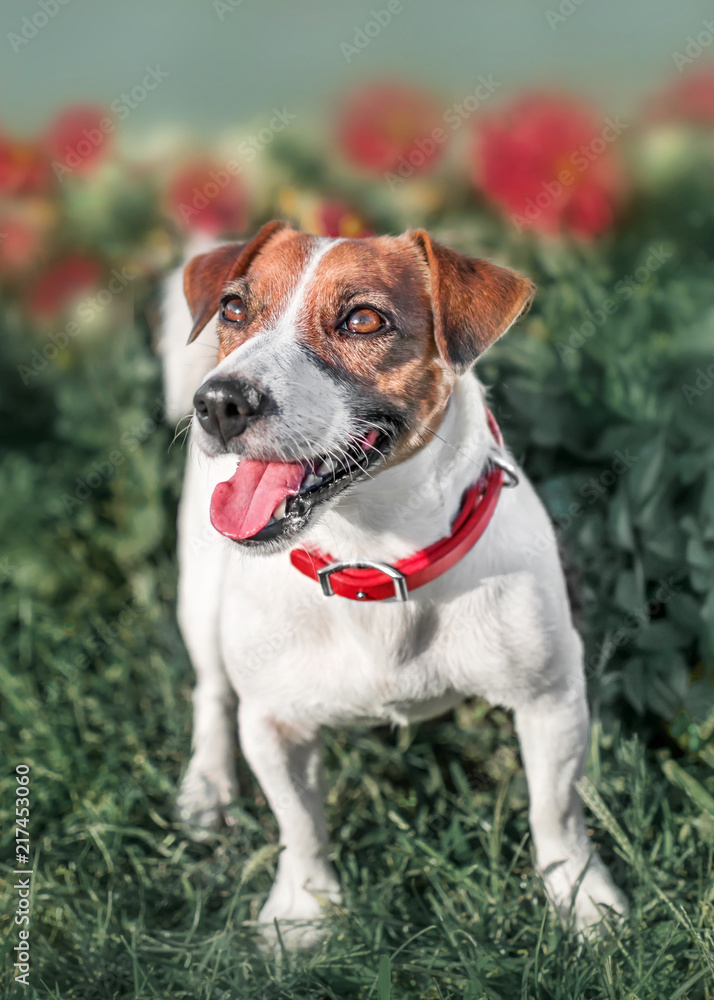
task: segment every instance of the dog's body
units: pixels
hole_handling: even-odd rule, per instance
[[[295,536],[340,560],[368,559],[391,564],[449,535],[464,494],[501,451],[489,429],[480,385],[466,371],[472,358],[448,328],[454,301],[443,301],[445,281],[457,281],[451,259],[414,236],[376,240],[375,254],[360,241],[321,240],[270,227],[250,245],[237,247],[238,263],[219,249],[188,266],[186,282],[192,317],[174,280],[163,347],[175,415],[186,411],[194,391],[238,379],[245,398],[256,384],[271,407],[254,400],[234,437],[224,405],[199,399],[180,514],[180,623],[196,672],[194,751],[178,800],[183,819],[193,827],[216,826],[237,790],[234,765],[235,691],[242,748],[280,824],[282,852],[276,881],[260,920],[316,921],[323,901],[338,899],[339,888],[329,862],[319,778],[319,728],[357,723],[406,723],[432,717],[475,694],[514,710],[530,790],[530,817],[539,866],[550,897],[562,913],[568,910],[574,888],[587,867],[573,907],[580,927],[599,921],[603,905],[622,911],[626,904],[588,842],[575,785],[585,760],[588,729],[581,642],[574,628],[553,530],[541,503],[521,472],[519,487],[502,491],[492,518],[480,540],[447,572],[411,593],[408,603],[325,598],[319,585],[292,566],[286,551]],[[380,428],[396,421],[385,437],[386,459],[336,496],[293,526],[289,497],[283,539],[255,542],[278,524],[235,507],[245,489],[235,468],[238,452],[246,468],[272,469],[301,456],[325,455],[349,439],[350,417],[367,426],[367,412]],[[361,332],[375,323],[363,286],[387,309],[394,255],[408,258],[398,287],[422,281],[397,308],[395,330]],[[324,318],[332,288],[349,284],[342,255],[359,254],[360,301],[341,328]],[[525,281],[499,269],[494,269],[496,306],[509,326],[533,292]],[[234,293],[211,332],[218,349],[183,346],[192,320],[202,329],[216,312],[224,287]],[[292,277],[271,298],[273,260]],[[305,944],[320,932],[310,923],[293,937]],[[377,431],[360,443],[370,458]],[[181,351],[195,356],[184,368],[177,360]],[[492,272],[479,270],[475,280],[492,282]],[[408,341],[400,326],[423,332]],[[485,345],[504,331],[495,323]]]

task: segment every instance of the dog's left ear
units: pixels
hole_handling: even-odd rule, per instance
[[[189,261],[184,270],[184,290],[194,324],[188,339],[189,345],[196,338],[217,311],[221,293],[226,282],[236,277],[244,272],[254,257],[275,233],[287,227],[285,222],[275,220],[265,224],[251,240],[245,242],[227,244],[193,258]]]
[[[435,242],[424,230],[414,230],[407,234],[420,249],[429,266],[435,341],[440,355],[455,374],[464,374],[482,353],[510,327],[528,309],[536,291],[534,284],[522,275],[483,259],[472,258]]]

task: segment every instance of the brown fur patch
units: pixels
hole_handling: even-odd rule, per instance
[[[219,362],[256,333],[275,323],[287,306],[315,246],[316,238],[286,229],[274,236],[266,247],[254,257],[245,272],[224,283],[223,294],[234,292],[242,297],[247,307],[248,317],[245,323],[238,326],[219,320]]]
[[[184,290],[194,323],[188,342],[193,341],[217,311],[223,287],[228,279],[243,273],[254,257],[271,238],[285,228],[285,224],[277,220],[266,224],[252,239],[246,242],[229,244],[193,258],[186,266],[184,273]]]
[[[528,309],[535,293],[535,285],[522,275],[483,259],[472,258],[437,243],[423,230],[416,230],[410,235],[422,249],[430,269],[435,341],[441,355],[455,372],[462,375],[488,347],[505,332],[516,319]]]

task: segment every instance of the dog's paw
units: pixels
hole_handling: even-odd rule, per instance
[[[315,947],[328,936],[327,912],[330,906],[340,902],[341,895],[338,883],[331,874],[321,873],[319,878],[305,879],[301,885],[291,878],[278,878],[258,918],[259,930],[267,945],[279,948],[280,942],[288,949],[297,951]],[[304,888],[305,883],[311,888]]]
[[[615,925],[625,918],[629,912],[629,903],[625,895],[614,884],[603,864],[587,871],[577,891],[573,907],[574,926],[586,936],[598,936],[607,935]]]
[[[225,825],[231,825],[231,820],[226,811],[238,796],[238,786],[236,780],[229,775],[189,768],[182,781],[176,801],[176,811],[177,819],[193,839],[200,841],[211,833],[219,830]]]
[[[590,861],[583,876],[584,863],[580,868],[567,862],[554,866],[543,874],[546,891],[553,906],[562,918],[571,920],[575,929],[589,937],[607,935],[614,925],[626,917],[629,912],[629,904],[627,898],[615,885],[607,869],[598,857],[594,856]]]

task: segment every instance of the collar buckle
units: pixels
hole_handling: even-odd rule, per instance
[[[407,577],[401,571],[389,564],[366,560],[351,562],[333,562],[319,569],[317,575],[324,595],[328,597],[335,595],[330,578],[333,573],[348,569],[371,569],[376,570],[391,578],[394,584],[396,601],[402,603],[408,601]],[[356,598],[364,600],[366,596],[359,591]]]
[[[515,487],[519,484],[520,480],[515,467],[511,461],[499,455],[495,455],[490,458],[492,464],[503,471],[505,477],[503,483],[504,488],[511,488]]]

